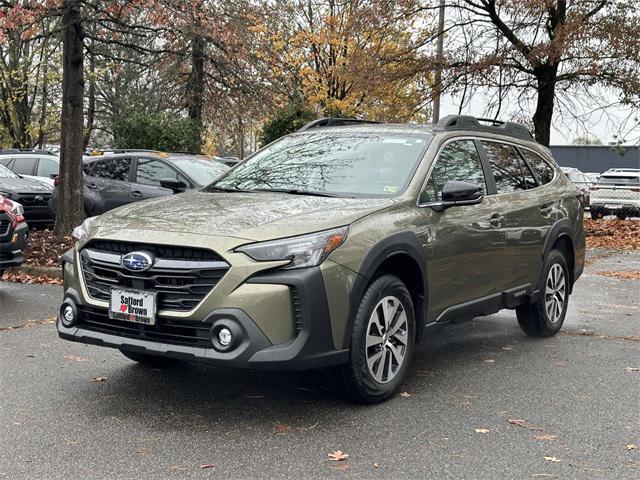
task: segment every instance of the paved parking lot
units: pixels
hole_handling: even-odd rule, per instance
[[[58,287],[0,284],[0,479],[32,479],[297,478],[469,478],[525,478],[638,479],[640,473],[640,281],[615,279],[596,273],[640,269],[640,254],[598,250],[590,252],[587,272],[577,285],[563,333],[546,340],[529,339],[521,333],[511,311],[446,329],[420,347],[403,394],[381,405],[366,407],[348,404],[331,392],[326,374],[319,372],[291,374],[236,371],[192,364],[166,371],[141,368],[112,350],[59,341],[50,319],[62,290]],[[336,449],[350,455],[344,462],[330,462],[326,455]]]

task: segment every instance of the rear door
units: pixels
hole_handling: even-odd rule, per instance
[[[139,201],[146,199],[171,195],[174,193],[172,190],[161,187],[160,180],[169,178],[174,179],[179,179],[188,184],[185,178],[173,167],[163,160],[150,157],[138,157],[136,160],[135,179],[130,192],[132,202]]]
[[[481,143],[492,173],[496,187],[495,199],[500,203],[504,218],[503,227],[506,238],[506,243],[503,255],[496,259],[496,265],[500,273],[500,281],[503,291],[517,289],[513,294],[522,295],[525,288],[529,292],[536,288],[543,262],[544,243],[548,232],[557,219],[558,200],[554,192],[544,186],[538,180],[520,152],[524,151],[532,155],[536,155],[525,149],[521,150],[512,145],[495,141],[482,140]]]
[[[428,206],[441,200],[442,189],[447,181],[462,181],[480,185],[485,193],[491,193],[493,186],[487,181],[489,175],[481,161],[476,142],[471,139],[456,139],[445,144],[441,149],[419,199],[419,206],[423,207],[429,226],[422,240],[427,248],[427,272],[429,280],[429,299],[432,321],[436,319],[449,308],[496,294],[500,291],[495,282],[496,272],[495,265],[505,246],[505,231],[500,229],[501,205],[493,196],[485,196],[480,204],[452,207],[440,212],[434,210]]]
[[[37,159],[33,157],[25,155],[17,155],[9,168],[17,174],[25,176],[34,176],[36,167]]]
[[[85,177],[85,187],[95,193],[98,199],[94,207],[93,214],[99,214],[125,204],[130,203],[131,169],[132,158],[128,157],[115,157],[113,158],[107,158],[94,162],[91,174]]]
[[[59,163],[51,158],[47,157],[39,157],[37,163],[35,172],[35,176],[47,181],[49,183],[53,184],[52,175],[59,175]]]

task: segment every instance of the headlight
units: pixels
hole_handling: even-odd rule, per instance
[[[268,261],[291,260],[283,269],[292,269],[316,266],[323,262],[329,254],[339,247],[346,239],[348,227],[339,228],[301,236],[252,244],[237,248],[235,251],[244,253],[256,261]]]
[[[74,228],[72,235],[76,240],[83,240],[87,238],[92,224],[98,216],[93,216],[95,217],[90,217],[84,220],[82,224]]]
[[[13,208],[12,206],[11,212],[16,216],[20,216],[24,215],[24,210],[23,206],[19,203],[16,202],[12,202]]]

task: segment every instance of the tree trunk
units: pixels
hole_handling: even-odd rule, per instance
[[[55,229],[56,235],[60,236],[69,235],[74,227],[80,224],[85,217],[83,191],[82,162],[83,132],[83,99],[84,89],[83,66],[83,35],[81,13],[81,0],[64,0],[63,5],[62,23],[63,65],[61,131],[60,184],[57,188],[57,215]]]
[[[187,105],[189,118],[201,123],[203,110],[204,98],[204,59],[205,41],[201,36],[197,35],[191,40],[191,71],[187,83]]]
[[[89,56],[89,71],[90,79],[89,77],[88,97],[87,118],[83,141],[83,151],[88,147],[94,127],[96,103],[95,93],[96,91],[95,66],[95,57],[93,53]]]
[[[535,135],[536,140],[542,145],[549,146],[550,140],[550,135],[554,106],[555,88],[557,71],[557,67],[550,67],[542,74],[537,76],[537,103],[536,110],[533,116]]]

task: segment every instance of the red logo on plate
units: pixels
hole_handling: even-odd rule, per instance
[[[123,304],[121,304],[120,308],[121,312],[126,312],[127,308],[127,305]]]

